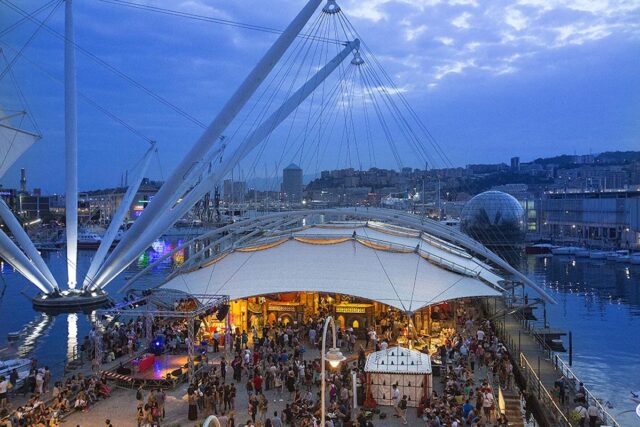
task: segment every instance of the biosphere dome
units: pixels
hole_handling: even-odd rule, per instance
[[[488,246],[510,246],[522,243],[524,236],[524,210],[520,203],[512,196],[506,193],[498,191],[488,191],[477,195],[466,203],[461,213],[461,230],[470,236]]]

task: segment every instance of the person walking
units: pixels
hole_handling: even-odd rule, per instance
[[[403,395],[402,399],[400,399],[398,406],[399,412],[398,410],[401,419],[404,425],[408,424],[406,417],[407,403],[407,396]]]

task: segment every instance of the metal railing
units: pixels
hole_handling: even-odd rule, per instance
[[[550,416],[554,426],[565,426],[572,427],[571,423],[565,414],[546,387],[545,387],[536,371],[523,353],[519,353],[519,363],[522,375],[526,384],[526,389],[535,394],[539,402],[545,407],[551,410],[545,415]]]
[[[620,425],[610,413],[607,410],[601,402],[584,384],[583,387],[586,393],[585,397],[585,401],[594,403],[598,410],[599,417],[603,424],[606,425],[616,427],[620,427]],[[565,378],[569,386],[573,387],[576,391],[576,385],[580,384],[580,380],[565,362],[556,354],[554,354],[554,363],[555,369],[561,373]]]
[[[521,318],[521,324],[524,332],[534,338],[547,361],[551,362],[555,370],[566,378],[568,385],[572,390],[576,390],[576,385],[581,382],[577,376],[552,348],[546,343],[545,336],[535,332],[535,323],[525,319],[523,315],[520,313],[515,316]],[[538,382],[536,390],[540,395],[542,390],[546,391],[546,395],[551,395],[540,381],[536,372],[531,366],[526,357],[520,350],[519,345],[511,335],[507,335],[505,330],[504,319],[501,321],[496,319],[495,325],[496,332],[511,354],[518,354],[520,361],[521,368],[526,369],[523,365],[523,358]],[[595,395],[584,386],[586,393],[585,400],[588,402],[593,401],[598,409],[600,419],[603,425],[608,425],[616,427],[620,427],[620,425]],[[543,399],[541,403],[546,404],[553,403],[550,407],[555,410],[556,409],[562,412],[564,419],[568,419],[562,410],[551,397],[551,400]],[[513,307],[513,301],[508,296],[504,300],[506,307]],[[487,312],[496,311],[487,300],[485,306]],[[529,378],[525,377],[527,380],[527,388],[529,388]],[[571,411],[572,408],[566,408],[564,412]]]

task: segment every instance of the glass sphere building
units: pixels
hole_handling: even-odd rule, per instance
[[[522,243],[524,238],[524,210],[518,200],[506,193],[498,191],[487,191],[475,196],[466,203],[461,213],[461,230],[465,233],[487,246],[514,246]]]

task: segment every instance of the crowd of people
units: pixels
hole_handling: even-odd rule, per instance
[[[321,380],[321,364],[318,351],[321,346],[321,337],[325,319],[321,316],[300,324],[275,324],[260,330],[227,332],[223,339],[218,332],[213,337],[218,343],[224,339],[225,345],[216,345],[206,340],[197,346],[199,351],[225,351],[213,364],[204,363],[193,383],[189,384],[185,398],[188,403],[187,419],[196,421],[215,414],[222,426],[299,427],[318,427],[321,416],[320,386]],[[443,330],[442,343],[431,357],[442,366],[442,390],[423,397],[416,409],[417,418],[430,427],[453,426],[507,426],[508,421],[496,411],[495,386],[513,387],[511,362],[504,346],[500,344],[490,321],[481,321],[473,307],[466,307],[452,315],[456,328]],[[365,364],[367,351],[381,350],[407,333],[409,327],[400,315],[391,313],[376,320],[376,326],[359,333],[351,328],[339,329],[336,338],[338,346],[351,358],[337,370],[328,370],[326,377],[326,427],[386,425],[383,415],[396,416],[400,422],[407,423],[407,398],[394,390],[392,414],[381,414],[362,407],[354,409],[353,380],[358,384],[357,391],[363,394],[366,388]],[[109,397],[110,390],[105,381],[74,376],[52,386],[49,369],[35,369],[24,384],[31,398],[11,414],[3,407],[4,426],[56,426],[62,416],[74,410],[87,410],[97,400]],[[94,357],[95,340],[100,332],[106,361],[130,354],[140,346],[146,319],[138,318],[122,324],[111,325],[101,332],[93,331],[85,340],[84,349],[88,358]],[[141,389],[137,391],[136,424],[142,426],[161,425],[165,415],[166,392],[158,388],[147,392]],[[156,322],[153,333],[165,335],[168,352],[183,344],[188,345],[184,322]],[[46,403],[42,395],[52,388],[52,397]],[[0,397],[3,382],[0,377]],[[357,400],[364,401],[364,396],[360,395]]]
[[[95,377],[85,377],[81,374],[71,376],[63,381],[55,382],[51,388],[51,396],[47,397],[50,386],[50,375],[45,374],[49,371],[44,368],[36,369],[37,363],[34,359],[32,371],[24,382],[22,393],[29,396],[25,402],[10,412],[6,406],[0,410],[0,427],[58,427],[65,416],[76,410],[87,411],[91,405],[99,400],[109,398],[112,391],[105,380],[99,380]]]

